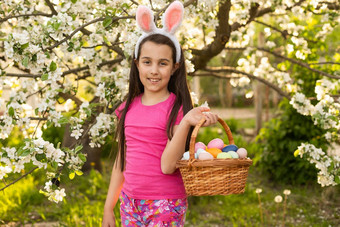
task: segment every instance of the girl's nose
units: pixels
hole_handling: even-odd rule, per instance
[[[152,64],[151,71],[152,74],[157,74],[158,72],[158,65],[156,64]]]

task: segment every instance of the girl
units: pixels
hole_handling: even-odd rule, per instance
[[[136,45],[135,54],[130,71],[129,90],[126,101],[115,111],[119,119],[117,133],[119,144],[119,152],[112,171],[110,184],[104,209],[103,226],[108,227],[115,226],[115,219],[113,211],[119,197],[121,204],[120,209],[122,226],[183,226],[187,207],[185,190],[181,176],[176,166],[176,162],[181,158],[186,148],[186,144],[190,128],[196,125],[202,117],[206,118],[205,126],[217,123],[217,115],[207,112],[210,108],[203,107],[193,108],[190,95],[186,81],[186,73],[183,53],[174,34],[181,22],[183,14],[183,6],[180,2],[176,1],[169,6],[164,15],[163,22],[163,29],[157,29],[153,21],[152,11],[144,6],[139,6],[136,15],[137,23],[145,33],[139,39]]]

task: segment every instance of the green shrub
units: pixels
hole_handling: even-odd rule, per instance
[[[325,149],[327,146],[327,141],[322,137],[323,131],[320,127],[315,126],[311,118],[301,115],[289,104],[288,100],[284,100],[280,103],[279,108],[282,112],[280,116],[271,120],[261,129],[259,134],[256,139],[262,151],[261,161],[258,163],[261,170],[269,175],[270,179],[275,181],[293,184],[301,184],[316,180],[317,172],[315,167],[306,160],[294,157],[293,153],[302,142],[308,141],[318,147]]]
[[[43,135],[42,133],[42,138],[46,141],[48,141],[56,146],[59,142],[62,143],[64,135],[65,127],[65,126],[60,127],[56,127],[51,125],[49,127],[45,128],[42,129]]]
[[[28,221],[32,215],[33,207],[41,203],[46,199],[42,194],[41,195],[35,185],[37,183],[32,175],[28,175],[27,177],[10,186],[0,193],[0,221],[8,222],[12,221],[21,222]],[[0,184],[1,189],[5,184]]]

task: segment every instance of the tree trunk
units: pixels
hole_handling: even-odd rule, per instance
[[[199,76],[195,76],[194,78],[193,76],[193,89],[192,89],[197,96],[197,97],[199,101],[201,96],[200,87],[200,78]]]
[[[226,102],[226,106],[229,108],[233,107],[232,106],[233,101],[232,98],[233,98],[232,93],[232,87],[230,81],[230,79],[226,79],[226,87],[225,85],[226,89],[225,94]]]
[[[255,103],[256,117],[256,133],[257,135],[262,127],[262,106],[263,106],[262,102],[263,98],[262,96],[263,86],[264,88],[263,84],[256,81],[254,81],[254,85],[253,86],[255,91],[254,94]]]
[[[266,109],[265,116],[265,121],[268,121],[269,119],[269,113],[270,103],[270,99],[269,94],[270,96],[270,90],[269,86],[266,85],[265,88],[265,105]]]
[[[262,127],[262,116],[263,98],[263,91],[265,88],[263,84],[256,81],[255,84],[254,91],[255,89],[254,95],[255,93],[255,101],[256,119],[256,133],[257,135]],[[263,47],[264,45],[264,36],[263,32],[260,32],[258,38],[258,45],[259,47]],[[258,63],[259,65],[260,61],[258,58]]]
[[[223,89],[224,87],[224,81],[225,80],[221,79],[219,81],[219,99],[221,100],[221,104],[224,109],[226,107],[226,103]]]

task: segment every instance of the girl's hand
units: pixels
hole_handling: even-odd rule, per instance
[[[102,227],[116,227],[115,221],[115,217],[112,209],[112,211],[105,211],[104,209],[104,214],[102,223]]]
[[[183,120],[188,124],[192,126],[196,126],[203,117],[206,119],[205,123],[201,126],[208,126],[214,124],[218,121],[218,117],[217,115],[210,112],[210,108],[206,107],[196,107],[191,110],[184,116]]]

